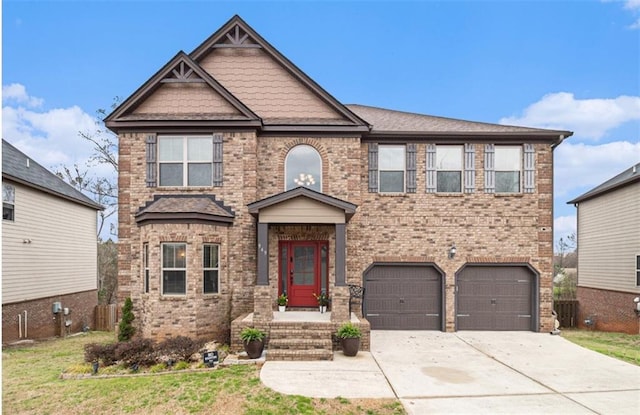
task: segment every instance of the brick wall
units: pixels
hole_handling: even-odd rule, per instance
[[[19,320],[18,315],[22,315],[22,339],[25,339],[24,312],[27,311],[27,339],[43,339],[61,335],[61,328],[60,319],[71,320],[72,324],[63,333],[68,334],[81,332],[85,324],[94,330],[94,310],[98,302],[97,291],[91,290],[72,294],[62,295],[10,304],[3,304],[2,309],[2,340],[4,344],[20,340]],[[66,317],[63,313],[53,314],[52,307],[54,302],[61,302],[62,307],[69,308],[70,312]]]
[[[631,334],[640,334],[640,318],[634,313],[634,304],[633,299],[639,295],[635,294],[601,289],[597,289],[582,287],[577,287],[578,311],[578,327],[583,328],[589,328],[584,324],[584,320],[591,317],[595,320],[595,325],[593,328],[597,330],[611,332],[621,332]]]

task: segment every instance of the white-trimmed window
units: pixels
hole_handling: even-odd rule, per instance
[[[14,221],[15,219],[15,187],[12,185],[3,183],[3,220]]]
[[[495,193],[519,193],[521,188],[522,156],[522,148],[519,146],[495,146]]]
[[[378,179],[380,193],[403,193],[405,190],[405,166],[406,162],[405,149],[405,145],[380,145],[378,148]]]
[[[158,145],[159,186],[213,186],[213,136],[158,136]]]
[[[437,193],[462,193],[463,153],[463,146],[459,145],[438,145],[436,149]]]
[[[163,295],[186,295],[186,243],[164,243],[160,246],[162,247],[162,291]]]
[[[285,191],[301,186],[320,192],[322,191],[322,161],[319,153],[313,146],[303,144],[293,147],[288,153],[285,160]]]
[[[204,294],[211,294],[219,292],[219,245],[215,244],[205,244],[203,247],[203,290]]]
[[[143,287],[144,293],[149,293],[149,280],[150,276],[149,261],[149,244],[144,242],[143,247]]]

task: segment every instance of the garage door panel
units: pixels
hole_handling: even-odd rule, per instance
[[[442,297],[442,278],[437,270],[433,266],[375,265],[365,275],[365,314],[373,329],[441,329]]]
[[[457,280],[457,292],[456,296],[457,306],[457,330],[532,330],[533,295],[535,275],[529,268],[522,266],[468,266],[459,273]]]

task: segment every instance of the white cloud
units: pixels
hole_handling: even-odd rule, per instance
[[[638,18],[634,23],[628,26],[628,30],[629,29],[633,30],[640,29],[640,18]]]
[[[12,103],[23,104],[29,107],[39,107],[43,105],[44,100],[40,98],[34,97],[28,95],[25,87],[20,84],[15,83],[8,85],[3,85],[2,90],[2,99],[3,105],[6,103]]]
[[[576,215],[570,215],[568,216],[562,216],[554,218],[554,244],[556,244],[559,239],[562,238],[566,240],[568,236],[573,233],[577,233],[577,220]]]
[[[630,10],[640,9],[640,0],[626,0],[625,3],[624,8]]]
[[[640,142],[617,141],[599,145],[590,145],[579,143],[564,142],[554,152],[554,184],[556,197],[564,197],[568,200],[579,196],[583,193],[624,171],[640,160]]]
[[[640,97],[630,96],[621,96],[611,99],[576,99],[572,93],[564,92],[546,94],[541,100],[532,104],[524,110],[522,115],[502,118],[499,124],[516,125],[553,129],[572,130],[577,136],[598,140],[611,130],[629,121],[640,120]]]

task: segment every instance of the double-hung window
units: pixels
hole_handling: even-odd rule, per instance
[[[401,193],[405,191],[405,165],[406,161],[405,150],[405,146],[401,145],[380,145],[378,149],[379,193]]]
[[[495,193],[516,193],[520,192],[521,186],[522,156],[522,148],[519,146],[495,146]]]
[[[162,293],[165,295],[186,295],[186,243],[162,243]]]
[[[462,193],[463,151],[463,146],[459,145],[438,145],[436,149],[437,193]]]
[[[12,185],[3,183],[3,220],[14,221],[15,205],[15,187]]]
[[[158,136],[159,186],[212,186],[213,182],[213,140],[211,136]]]
[[[204,294],[219,293],[219,245],[215,244],[205,244],[203,247],[203,290]]]
[[[149,244],[144,242],[143,247],[143,287],[144,293],[149,293],[149,281],[150,277],[149,260]]]

